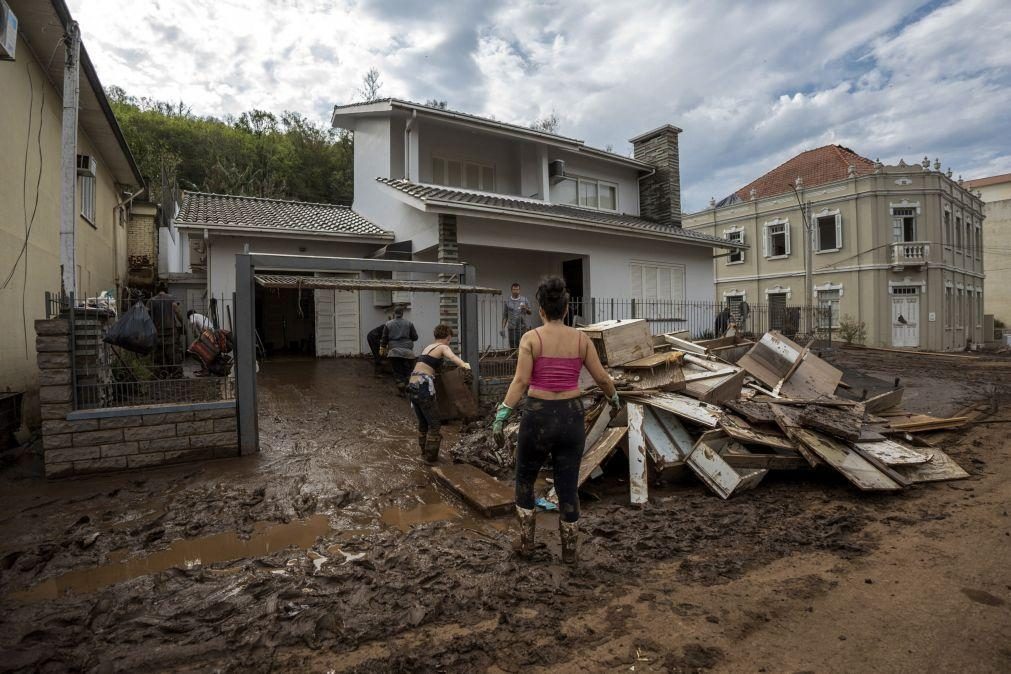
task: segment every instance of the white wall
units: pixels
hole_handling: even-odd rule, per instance
[[[421,182],[432,183],[432,157],[437,156],[492,165],[495,170],[495,193],[520,195],[520,143],[506,138],[470,130],[460,126],[441,124],[428,120],[419,120],[417,125],[420,146],[419,169]]]
[[[560,159],[565,161],[565,175],[593,178],[614,182],[618,184],[618,212],[638,216],[639,208],[638,170],[607,162],[601,161],[582,155],[554,148],[549,148],[548,155],[549,161]]]

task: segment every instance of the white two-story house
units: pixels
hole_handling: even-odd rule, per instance
[[[573,306],[583,321],[646,315],[643,305],[712,300],[713,249],[744,248],[747,244],[681,228],[678,129],[669,124],[631,139],[634,158],[588,147],[582,141],[475,116],[394,99],[336,106],[331,123],[354,133],[354,201],[351,207],[186,192],[172,227],[163,233],[163,270],[171,280],[189,282],[189,297],[216,297],[225,305],[234,289],[234,255],[241,251],[358,257],[393,257],[423,261],[465,262],[476,266],[478,284],[508,291],[516,281],[531,301],[543,275],[563,275],[577,302]],[[365,334],[384,321],[392,303],[402,303],[425,340],[439,322],[458,322],[458,297],[416,292],[285,291],[257,289],[257,330],[267,348],[327,355],[367,351]],[[481,348],[504,346],[499,333],[501,297],[480,300]],[[218,310],[223,323],[228,312]]]
[[[332,119],[334,126],[354,131],[354,211],[406,243],[416,260],[464,261],[476,266],[480,285],[508,289],[516,281],[531,300],[541,277],[552,274],[564,277],[574,297],[586,298],[579,306],[583,320],[607,318],[605,300],[711,301],[713,249],[744,246],[707,234],[681,228],[678,128],[669,124],[632,138],[633,158],[593,148],[575,139],[489,119],[395,99],[336,106]],[[422,334],[428,333],[440,317],[435,297],[414,297],[412,315]],[[496,314],[482,312],[482,341],[494,341]],[[598,300],[598,310],[591,317],[590,298]]]

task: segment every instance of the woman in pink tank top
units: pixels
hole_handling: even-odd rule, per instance
[[[550,455],[555,489],[559,500],[562,556],[566,563],[575,563],[579,520],[578,474],[585,441],[584,416],[579,385],[580,372],[584,366],[615,408],[619,407],[619,399],[612,380],[602,366],[595,349],[585,334],[563,324],[569,306],[569,294],[561,278],[549,277],[541,283],[536,295],[542,326],[523,335],[519,346],[516,372],[503,403],[499,406],[493,427],[494,438],[500,447],[504,442],[504,424],[523,397],[527,396],[520,425],[516,455],[516,500],[520,531],[519,553],[527,558],[534,552],[535,512],[534,483],[541,467]]]

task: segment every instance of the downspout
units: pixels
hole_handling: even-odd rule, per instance
[[[408,119],[405,128],[404,168],[405,180],[411,181],[412,177],[410,174],[411,160],[411,134],[414,127],[417,116],[417,110],[413,110],[411,115]]]

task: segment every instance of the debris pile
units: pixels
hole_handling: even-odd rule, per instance
[[[943,451],[916,434],[960,427],[968,422],[967,417],[939,418],[901,411],[902,389],[898,387],[862,401],[846,398],[842,372],[810,351],[811,343],[803,347],[773,330],[752,343],[735,334],[712,340],[692,341],[685,332],[652,336],[644,319],[605,322],[583,327],[612,376],[625,405],[612,416],[598,387],[587,388],[586,440],[578,484],[602,473],[601,465],[620,449],[627,455],[631,503],[646,503],[650,484],[693,474],[723,499],[758,485],[771,470],[835,470],[861,491],[896,492],[922,482],[962,479],[969,475]],[[501,477],[512,461],[486,443],[487,429],[480,425],[463,434],[453,456]],[[549,488],[547,501],[556,500]]]

